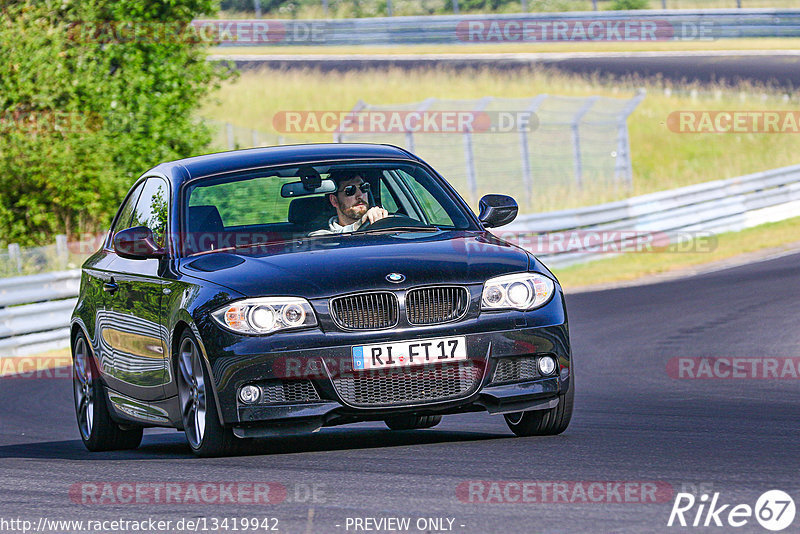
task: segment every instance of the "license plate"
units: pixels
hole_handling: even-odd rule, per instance
[[[467,358],[465,337],[453,337],[356,346],[352,347],[353,370],[365,370],[412,366],[466,360]]]

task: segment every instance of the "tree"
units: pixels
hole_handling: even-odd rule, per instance
[[[192,34],[178,31],[196,17],[214,13],[215,0],[0,0],[0,194],[0,240],[28,245],[50,241],[54,233],[76,234],[106,227],[125,192],[140,173],[159,162],[201,153],[210,141],[210,134],[194,117],[202,98],[230,74],[226,68],[205,61],[205,43],[186,38]]]

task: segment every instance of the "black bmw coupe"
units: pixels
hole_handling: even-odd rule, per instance
[[[136,448],[146,427],[172,427],[184,431],[194,453],[205,456],[229,453],[239,440],[314,431],[322,427],[362,421],[383,421],[393,430],[434,427],[443,415],[474,411],[502,414],[511,430],[518,436],[558,434],[567,428],[572,414],[574,383],[565,302],[558,281],[534,256],[487,231],[512,221],[518,212],[514,199],[503,195],[485,195],[477,218],[460,196],[434,169],[409,152],[392,146],[361,144],[321,144],[245,150],[196,157],[162,164],[144,173],[124,199],[102,248],[83,264],[80,294],[71,321],[75,407],[82,440],[90,451]]]

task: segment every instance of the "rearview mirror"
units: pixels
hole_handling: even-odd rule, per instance
[[[492,194],[483,196],[479,203],[479,218],[485,227],[489,228],[502,226],[509,223],[514,220],[518,213],[518,206],[516,202],[512,197],[506,195]]]
[[[129,259],[139,259],[158,258],[165,255],[164,249],[156,245],[154,237],[150,228],[143,226],[139,226],[120,231],[114,236],[113,243],[114,251],[121,257]]]
[[[320,186],[309,190],[303,182],[292,182],[284,184],[281,189],[281,196],[284,198],[290,198],[315,194],[328,193],[335,193],[337,189],[336,183],[333,180],[327,179],[321,181]]]

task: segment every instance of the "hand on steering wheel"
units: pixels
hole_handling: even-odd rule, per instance
[[[389,216],[388,211],[383,208],[375,206],[369,209],[360,220],[361,222],[359,229],[372,224],[377,221],[385,218]]]

